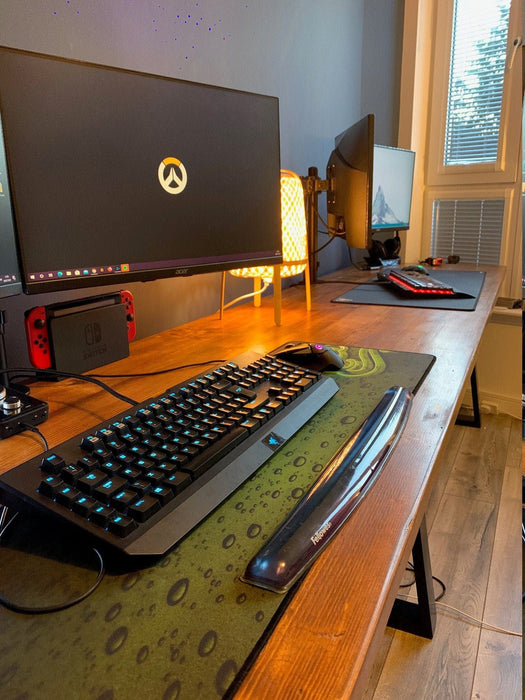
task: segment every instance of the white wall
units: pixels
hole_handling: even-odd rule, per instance
[[[404,17],[404,2],[394,2],[386,3],[382,0],[366,0],[364,4],[364,37],[362,57],[362,73],[361,102],[363,113],[375,113],[375,142],[382,145],[399,146],[398,135],[402,48],[402,41]],[[392,42],[392,36],[399,37],[399,41]]]
[[[166,0],[161,4],[147,0],[1,0],[0,5],[0,41],[2,45],[279,96],[280,101],[282,166],[303,175],[314,164],[322,175],[336,135],[362,116],[361,84],[364,37],[364,0],[198,0]],[[219,305],[219,275],[207,275],[193,278],[167,280],[131,285],[136,304],[138,336],[144,336],[214,312]],[[63,295],[19,296],[2,302],[8,317],[7,338],[9,358],[25,356],[23,309],[64,299]],[[386,50],[374,56],[373,70],[378,75],[391,70],[391,57],[401,36],[396,36],[397,26],[392,26],[390,36],[384,25],[381,39]],[[349,254],[341,241],[337,241],[320,254],[321,273],[347,264]],[[386,128],[392,118],[393,97],[390,93],[379,106],[378,121]],[[229,297],[235,296],[246,283],[228,277]],[[402,6],[401,0],[374,0],[374,12],[383,7]]]
[[[505,413],[521,419],[522,415],[521,402],[522,338],[522,322],[520,310],[507,311],[496,308],[489,323],[486,328],[480,344],[477,366],[479,397],[481,408],[489,412]]]

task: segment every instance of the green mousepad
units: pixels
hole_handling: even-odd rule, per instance
[[[248,659],[253,659],[275,619],[282,613],[291,595],[283,596],[248,585],[238,580],[250,559],[308,489],[337,450],[358,427],[389,387],[399,385],[415,391],[435,360],[429,355],[358,348],[336,347],[345,360],[343,369],[332,373],[341,390],[291,440],[203,522],[163,558],[136,569],[119,569],[113,561],[102,581],[92,594],[73,607],[49,614],[27,615],[0,608],[0,696],[4,700],[65,698],[107,700],[127,700],[138,695],[152,700],[207,699],[224,697]],[[20,515],[5,533],[0,550],[0,594],[31,607],[74,598],[95,583],[98,566],[94,552],[86,543],[79,544],[73,557],[67,531],[57,533],[54,524],[38,523],[34,515]]]

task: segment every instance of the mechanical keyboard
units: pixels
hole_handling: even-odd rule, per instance
[[[415,271],[403,271],[396,269],[390,269],[383,272],[378,276],[381,280],[390,282],[398,289],[404,293],[413,296],[423,296],[427,295],[436,296],[459,296],[460,294],[452,287],[426,274]]]
[[[222,502],[295,434],[339,390],[333,378],[269,355],[253,357],[253,353],[246,365],[230,362],[168,389],[161,395],[153,397],[24,463],[0,476],[0,503],[19,507],[35,507],[59,516],[89,535],[128,555],[163,555]]]

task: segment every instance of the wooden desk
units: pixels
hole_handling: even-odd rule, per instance
[[[212,316],[133,343],[130,358],[101,369],[101,373],[146,372],[214,358],[226,360],[250,348],[264,352],[290,339],[434,354],[437,360],[416,396],[403,437],[376,486],[313,567],[286,610],[235,697],[242,698],[359,698],[364,690],[406,564],[425,513],[426,507],[439,467],[439,453],[453,424],[476,360],[477,349],[503,279],[504,268],[486,268],[487,276],[476,312],[447,311],[406,308],[331,304],[329,300],[349,289],[349,283],[317,284],[312,291],[312,311],[305,313],[302,287],[287,289],[283,295],[282,326],[274,326],[272,298],[266,299],[259,309],[248,304],[227,311],[222,321]],[[51,446],[122,410],[122,404],[96,387],[68,380],[55,384],[34,384],[32,395],[49,401],[51,417],[41,428]],[[142,400],[198,372],[195,368],[158,376],[109,380],[117,390]],[[0,443],[0,472],[42,451],[39,439],[26,433]],[[367,274],[349,270],[331,274],[331,279],[367,280]]]

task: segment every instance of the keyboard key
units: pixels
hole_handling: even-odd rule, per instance
[[[188,463],[188,457],[182,454],[178,454],[171,456],[169,459],[169,463],[176,466],[176,467],[180,469],[181,468],[186,464]]]
[[[137,494],[144,495],[149,491],[151,486],[150,482],[142,478],[138,478],[129,484],[129,488],[136,492]]]
[[[129,483],[133,481],[141,476],[141,471],[134,466],[124,467],[126,468],[121,469],[121,475],[125,477]]]
[[[261,422],[257,419],[255,417],[251,418],[247,418],[241,422],[240,426],[244,428],[252,432],[253,432],[260,426]]]
[[[64,482],[58,476],[50,475],[40,482],[39,492],[53,498],[59,489],[64,486]]]
[[[115,513],[108,518],[108,530],[120,537],[125,537],[132,533],[137,528],[137,524],[131,519],[123,515]]]
[[[40,468],[44,471],[51,474],[58,474],[65,465],[63,458],[55,454],[52,454],[44,458],[43,458],[41,463]]]
[[[185,465],[181,466],[181,470],[191,474],[193,479],[203,474],[214,464],[231,451],[236,446],[242,442],[248,434],[247,430],[241,427],[237,427],[233,430],[226,434],[215,443],[213,453],[204,452],[189,462]]]
[[[171,488],[177,494],[182,492],[191,482],[191,476],[185,472],[176,471],[165,478],[163,483]]]
[[[152,462],[156,464],[163,462],[167,457],[167,453],[160,449],[156,449],[158,450],[153,450],[147,453],[147,459]]]
[[[160,509],[160,504],[158,500],[148,495],[145,495],[129,506],[127,513],[140,522],[144,522],[148,519]]]
[[[174,498],[174,494],[172,490],[166,487],[159,485],[155,485],[150,492],[150,495],[155,498],[160,502],[162,506],[166,505],[169,502]]]
[[[127,488],[123,488],[112,496],[111,502],[114,508],[122,512],[126,512],[129,506],[137,497],[137,492]]]
[[[112,475],[119,473],[122,468],[121,464],[113,460],[108,460],[103,462],[100,467],[102,471],[103,471],[107,474]]]
[[[98,448],[104,447],[106,445],[101,438],[95,435],[89,435],[83,438],[80,445],[81,449],[85,450],[90,453],[94,452]]]
[[[79,495],[74,500],[71,505],[73,511],[85,518],[88,518],[93,508],[99,505],[97,501],[91,497],[86,495]]]
[[[127,483],[126,479],[118,476],[107,478],[100,484],[93,489],[93,492],[96,497],[108,503],[112,496],[124,487]]]
[[[55,497],[57,502],[62,504],[69,508],[72,506],[72,502],[80,495],[80,492],[72,486],[68,485],[65,485],[57,490]]]
[[[151,460],[147,459],[138,459],[134,464],[134,466],[138,469],[139,469],[142,474],[150,470],[155,466],[155,462]]]
[[[161,483],[166,476],[160,471],[155,469],[151,469],[143,474],[143,478],[149,482],[153,485],[157,485]]]
[[[63,467],[60,473],[61,477],[69,484],[73,484],[86,473],[84,471],[81,467],[73,464],[68,464]]]
[[[84,470],[88,472],[93,470],[99,467],[99,461],[95,458],[91,456],[84,455],[77,461],[77,465]]]
[[[108,477],[104,472],[97,470],[93,470],[79,479],[78,478],[77,484],[79,488],[83,491],[87,493],[92,494],[94,489]]]
[[[89,517],[90,520],[100,526],[105,527],[107,525],[109,518],[115,514],[114,510],[102,504],[97,504],[92,510]]]

